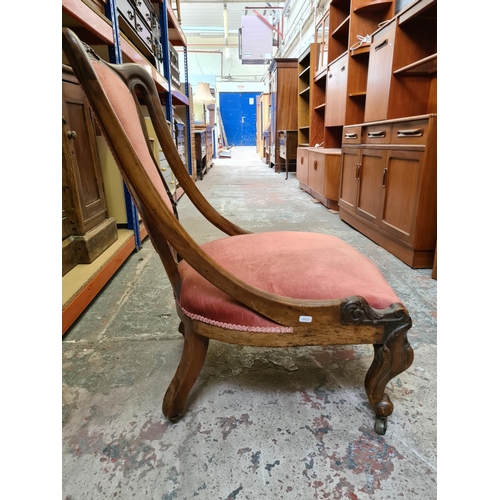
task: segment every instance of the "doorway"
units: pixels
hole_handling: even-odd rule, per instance
[[[220,112],[227,140],[229,146],[256,146],[256,121],[257,117],[256,108],[257,98],[261,93],[249,92],[220,92],[219,96]]]

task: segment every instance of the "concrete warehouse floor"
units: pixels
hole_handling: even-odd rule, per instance
[[[263,163],[252,147],[235,147],[230,158],[218,158],[198,186],[213,205],[234,223],[253,231],[292,230],[336,234],[371,258],[379,267],[414,318],[408,337],[416,355],[412,366],[389,383],[387,390],[395,406],[385,437],[373,432],[374,416],[363,389],[364,376],[373,358],[370,345],[290,348],[250,348],[211,342],[204,368],[189,397],[183,419],[172,424],[160,413],[163,395],[177,367],[183,343],[169,282],[149,239],[127,261],[62,340],[63,368],[62,490],[64,500],[107,499],[205,500],[250,499],[437,499],[437,391],[436,387],[437,365],[437,282],[431,278],[431,269],[414,270],[339,219],[300,188],[293,172],[287,180]],[[223,235],[196,217],[191,201],[184,195],[178,205],[181,220],[199,244]]]

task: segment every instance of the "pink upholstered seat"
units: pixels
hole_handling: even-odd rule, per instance
[[[233,236],[201,245],[202,249],[227,270],[246,282],[271,293],[292,298],[322,300],[341,299],[356,295],[364,297],[373,308],[382,309],[400,301],[379,270],[370,260],[342,240],[334,236],[303,232],[288,232],[284,231]],[[185,315],[203,322],[237,330],[283,332],[293,330],[281,326],[252,311],[212,285],[183,260],[178,266],[183,280],[180,303]]]

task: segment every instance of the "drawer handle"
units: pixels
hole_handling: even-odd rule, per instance
[[[356,170],[355,179],[358,180],[360,179],[360,173],[361,165],[362,164],[358,163],[356,165]]]
[[[313,163],[314,170],[317,170],[317,160],[314,160],[314,165]]]
[[[75,131],[67,131],[67,135],[68,139],[73,139],[77,137],[77,135]]]
[[[341,69],[341,71],[345,71],[346,67],[344,65]]]
[[[375,46],[375,49],[373,50],[377,51],[381,49],[387,45],[388,43],[388,39],[386,39],[379,44],[380,45]]]
[[[127,13],[130,20],[133,20],[134,18],[133,12],[129,10],[128,9]]]
[[[357,137],[357,133],[345,133],[344,137],[347,139],[356,139]]]
[[[386,131],[384,130],[380,131],[378,131],[368,132],[368,138],[382,138],[386,136]]]
[[[397,130],[397,137],[419,137],[423,135],[423,129],[419,128],[420,129]]]
[[[383,172],[382,187],[385,188],[386,186],[386,180],[388,168],[385,168]]]

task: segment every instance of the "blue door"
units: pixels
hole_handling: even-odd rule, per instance
[[[257,98],[261,93],[249,92],[221,92],[219,95],[220,111],[225,132],[229,146],[256,146],[256,133],[257,129],[256,118],[256,106]]]

